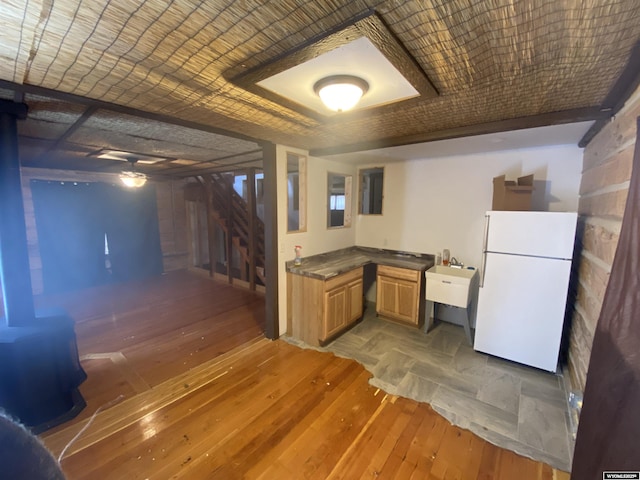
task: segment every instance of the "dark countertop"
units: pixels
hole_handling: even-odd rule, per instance
[[[293,259],[286,262],[286,271],[292,273],[324,280],[349,271],[369,263],[423,271],[434,265],[434,255],[409,252],[403,252],[365,247],[354,246],[347,248],[324,253],[303,258],[301,265],[295,267]]]

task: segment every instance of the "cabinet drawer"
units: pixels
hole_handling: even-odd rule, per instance
[[[389,266],[383,265],[378,265],[377,270],[378,275],[384,275],[389,277],[401,279],[415,282],[419,282],[421,274],[420,270],[414,270],[403,268]]]
[[[361,280],[363,276],[363,267],[359,267],[350,271],[328,279],[325,282],[325,291],[328,291],[339,286],[350,282],[354,280],[360,279]]]

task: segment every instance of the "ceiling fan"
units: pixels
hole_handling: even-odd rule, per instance
[[[130,164],[130,170],[123,170],[119,177],[124,185],[130,188],[139,188],[145,185],[147,177],[144,173],[135,171],[135,165],[138,160],[136,157],[128,157],[127,160]]]

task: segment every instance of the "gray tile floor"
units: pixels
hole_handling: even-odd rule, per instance
[[[428,403],[438,412],[454,424],[470,430],[490,442],[565,471],[570,470],[573,445],[568,433],[568,412],[562,377],[476,352],[468,344],[462,327],[439,321],[428,335],[417,329],[401,325],[376,317],[372,308],[368,308],[364,320],[321,350],[330,351],[339,356],[355,359],[374,375],[370,383],[389,393]],[[305,347],[299,342],[289,339],[292,343]]]

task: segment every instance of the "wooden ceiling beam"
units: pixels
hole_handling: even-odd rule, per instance
[[[601,111],[600,107],[588,107],[531,116],[465,126],[399,137],[389,138],[335,146],[331,147],[310,149],[309,154],[313,156],[324,156],[393,147],[473,136],[546,126],[602,119],[608,116],[607,112]]]
[[[232,163],[221,165],[214,166],[198,170],[194,169],[191,171],[185,173],[181,173],[178,175],[182,177],[186,177],[209,174],[211,173],[230,172],[240,170],[235,166],[245,165],[249,164],[263,161],[263,158],[255,158],[257,159],[248,160]],[[161,174],[165,174],[162,170]]]
[[[97,109],[102,109],[114,112],[138,117],[163,123],[201,131],[214,134],[252,142],[262,145],[265,141],[235,132],[203,124],[165,115],[145,111],[125,106],[90,98],[37,86],[25,84],[19,84],[4,80],[0,80],[0,88],[5,89],[24,94],[30,94],[47,97],[66,102],[83,105]]]
[[[623,106],[640,84],[640,41],[637,41],[632,50],[627,65],[618,79],[614,84],[607,96],[602,103],[601,110],[609,114],[604,118],[600,119],[588,130],[578,144],[583,149],[595,136]]]
[[[98,109],[97,107],[93,106],[89,106],[75,122],[56,140],[42,153],[38,157],[35,162],[38,162],[42,160],[52,151],[57,149],[61,145],[87,121]]]
[[[174,165],[163,168],[163,172],[179,170],[193,170],[193,166],[198,165],[212,163],[230,159],[241,156],[246,155],[256,154],[258,153],[262,154],[262,148],[257,149],[244,152],[236,153],[216,158],[214,158],[202,161],[195,161],[193,163],[186,165]]]

